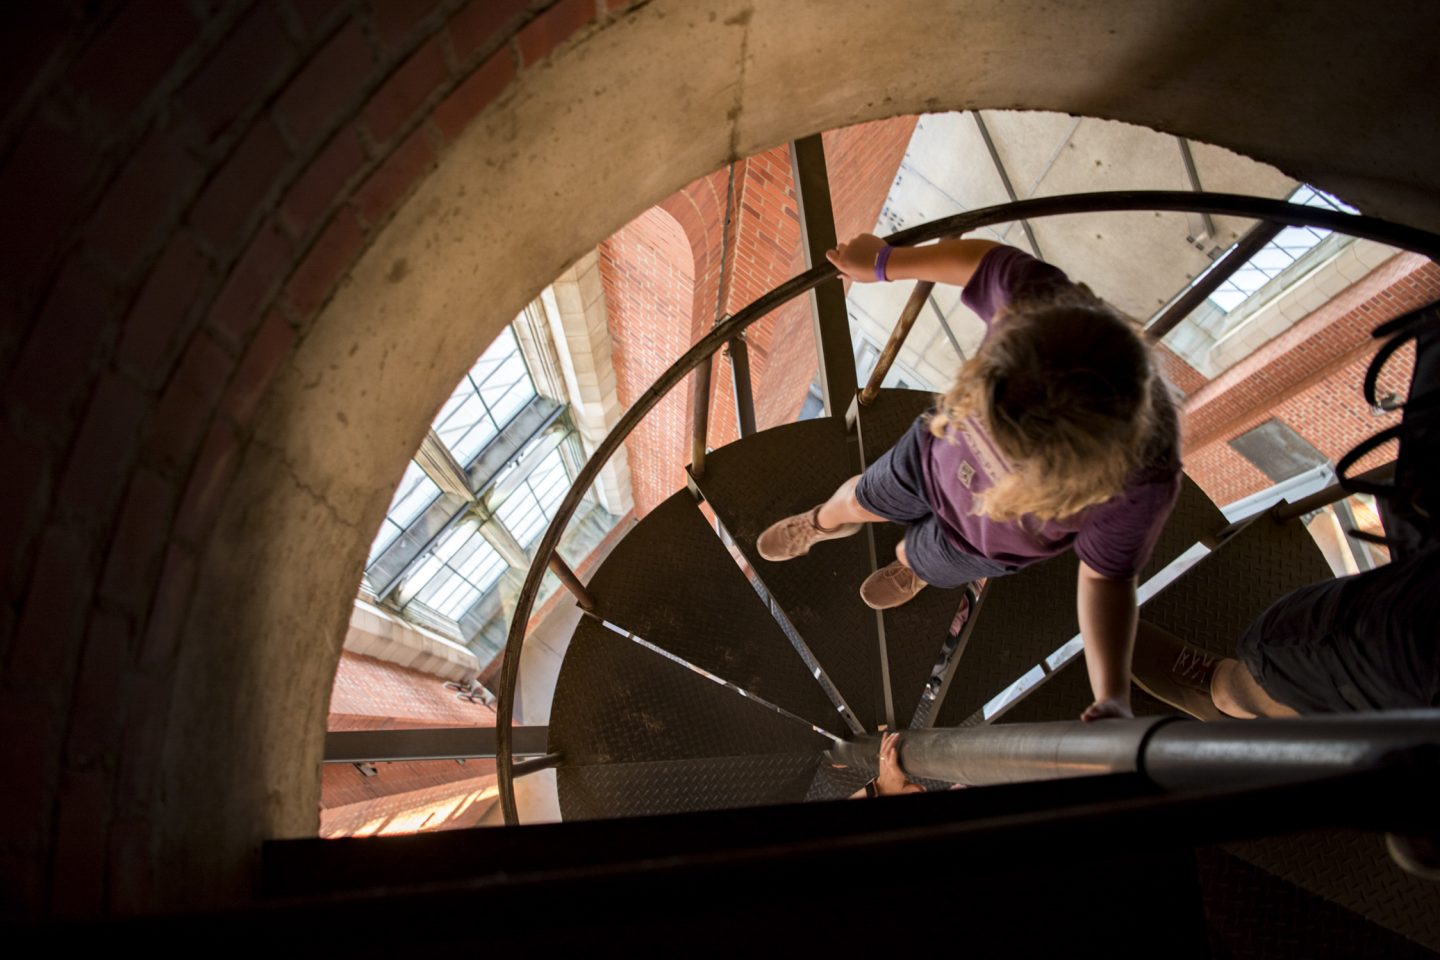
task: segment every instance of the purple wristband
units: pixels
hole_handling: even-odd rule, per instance
[[[893,248],[888,244],[884,244],[876,257],[874,268],[875,277],[877,281],[888,282],[888,277],[886,274],[886,267]]]

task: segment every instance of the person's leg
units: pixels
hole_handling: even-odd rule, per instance
[[[889,522],[889,518],[876,514],[862,506],[856,496],[855,491],[861,476],[857,474],[839,486],[827,501],[821,504],[816,515],[816,521],[821,528],[827,530],[854,523]]]
[[[1298,711],[1276,700],[1268,694],[1240,661],[1230,658],[1223,658],[1216,666],[1210,681],[1210,695],[1212,700],[1221,711],[1231,717],[1243,719],[1286,717],[1300,716]]]
[[[911,430],[862,474],[843,482],[826,501],[811,509],[776,522],[757,537],[756,548],[762,558],[775,562],[792,559],[807,554],[812,546],[823,541],[853,535],[865,523],[896,521],[909,522],[931,514],[930,507],[924,498],[921,450],[916,424]]]

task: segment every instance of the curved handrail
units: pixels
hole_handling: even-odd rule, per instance
[[[514,698],[526,628],[544,573],[564,531],[584,495],[615,451],[651,409],[681,380],[736,335],[783,304],[836,276],[836,268],[827,262],[782,283],[713,328],[670,366],[627,410],[589,458],[561,503],[541,540],[517,600],[502,660],[502,674],[497,709],[497,780],[505,824],[517,824],[511,751]],[[886,239],[894,246],[906,246],[1014,220],[1080,213],[1139,211],[1192,212],[1270,221],[1297,226],[1315,226],[1407,249],[1440,260],[1440,235],[1368,216],[1292,204],[1278,200],[1233,194],[1180,191],[1113,191],[1027,199],[973,210],[899,231]]]

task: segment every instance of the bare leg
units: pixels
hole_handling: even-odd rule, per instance
[[[1260,717],[1293,717],[1299,715],[1297,711],[1273,699],[1259,684],[1242,663],[1235,659],[1227,658],[1219,662],[1212,677],[1210,691],[1211,697],[1217,707],[1229,716],[1244,719],[1254,719]]]
[[[844,482],[819,509],[817,520],[821,527],[830,530],[846,524],[858,523],[888,522],[887,519],[864,509],[855,496],[855,489],[859,479],[859,474]]]
[[[896,558],[899,563],[906,568],[911,568],[908,560],[905,540],[903,539],[896,545]]]

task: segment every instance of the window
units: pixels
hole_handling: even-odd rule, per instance
[[[536,394],[513,331],[507,327],[461,381],[434,421],[434,429],[459,464],[466,466]]]
[[[522,483],[496,509],[495,514],[520,544],[528,550],[540,536],[552,518],[569,485],[569,479],[558,446],[541,460]]]
[[[439,494],[439,488],[413,459],[407,467],[367,559],[367,566],[375,560],[415,518],[429,506]]]
[[[1278,483],[1296,476],[1322,464],[1328,463],[1328,459],[1286,424],[1276,419],[1271,419],[1230,440],[1229,445],[1249,461],[1272,481]]]
[[[1268,244],[1262,248],[1229,278],[1209,297],[1209,301],[1226,313],[1232,311],[1327,237],[1332,231],[1314,227],[1286,227]],[[1292,203],[1354,214],[1356,210],[1328,195],[1302,184],[1287,200]]]
[[[445,618],[456,621],[487,591],[500,579],[507,567],[503,558],[481,535],[479,524],[473,521],[465,521],[455,527],[423,558],[401,587],[400,600],[407,607],[412,603],[418,603]]]

